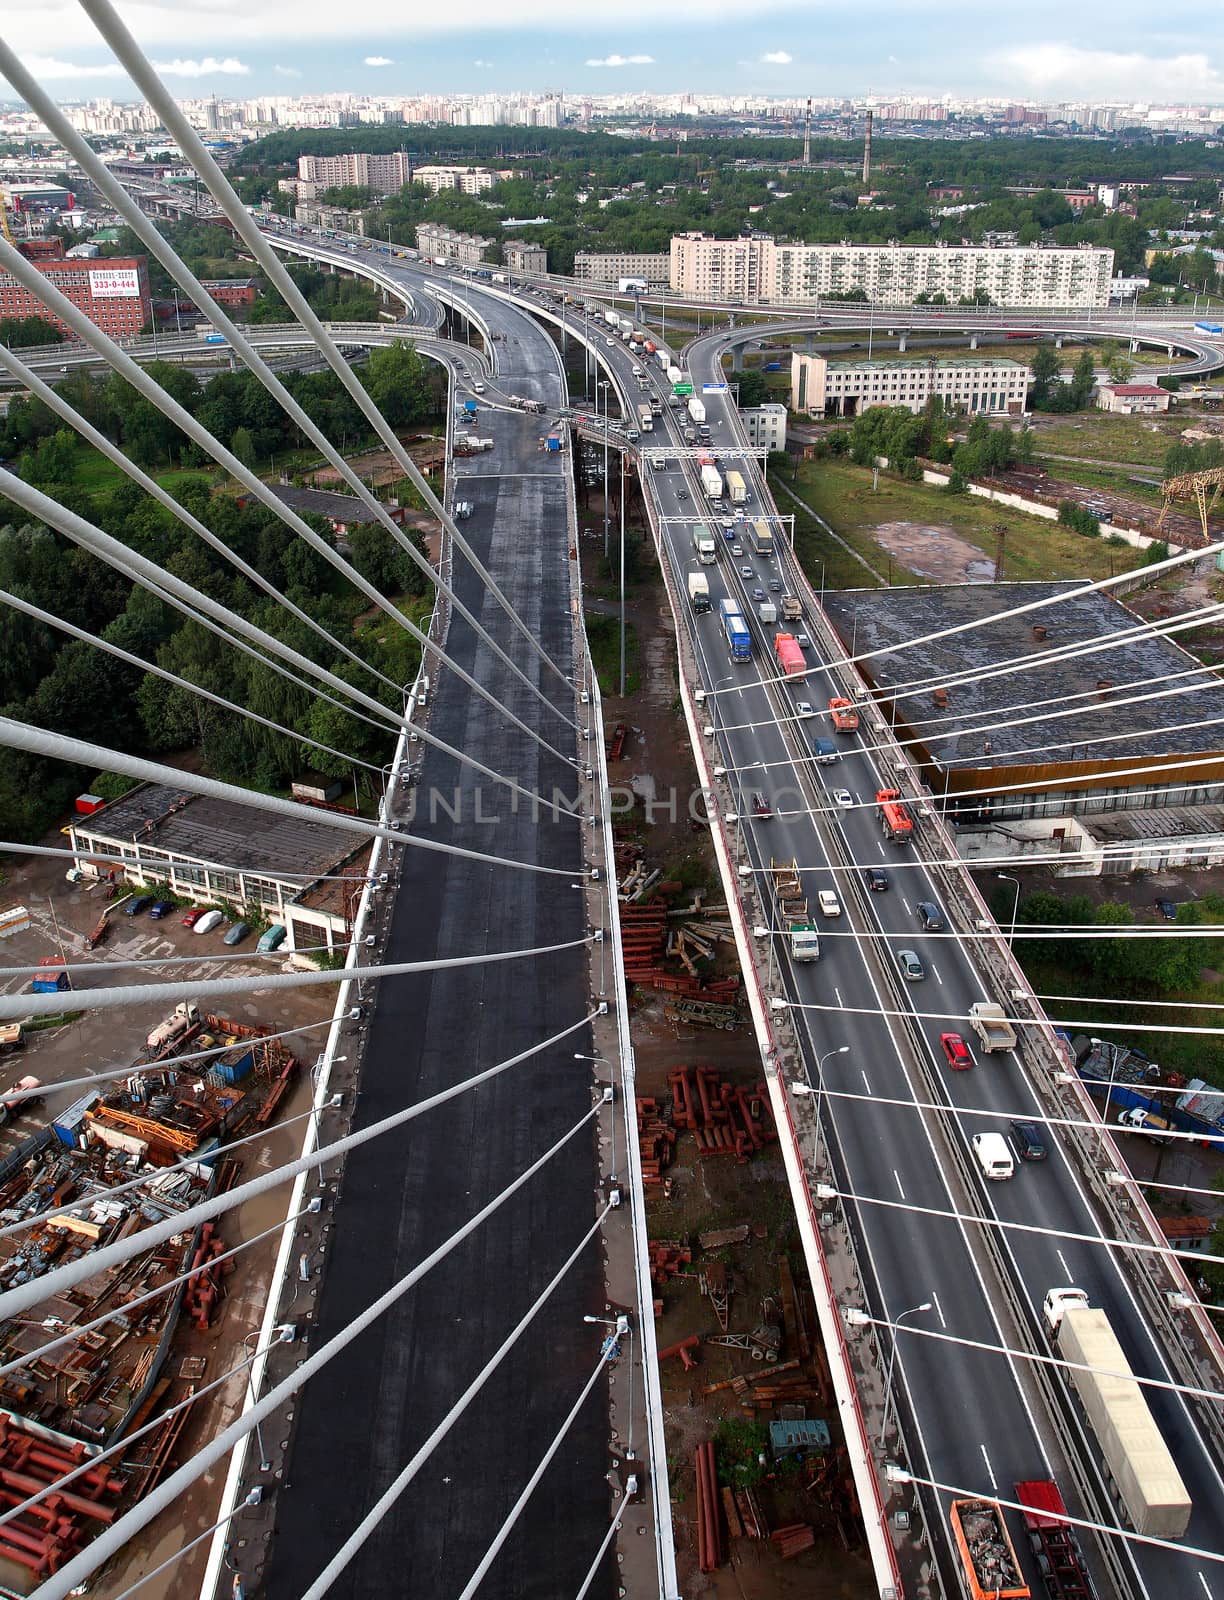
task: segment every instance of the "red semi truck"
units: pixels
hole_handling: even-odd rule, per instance
[[[787,633],[778,633],[774,639],[774,648],[776,657],[784,675],[789,678],[801,677],[807,672],[807,664],[805,656],[794,635]]]

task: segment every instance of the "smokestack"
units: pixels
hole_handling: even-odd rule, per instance
[[[872,136],[873,132],[873,112],[869,109],[866,114],[866,118],[862,180],[864,191],[869,187],[871,176]]]
[[[812,102],[810,96],[806,103],[805,127],[802,163],[807,168],[811,163],[811,124]]]

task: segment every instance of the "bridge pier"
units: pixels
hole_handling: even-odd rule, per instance
[[[972,350],[977,350],[979,346],[979,336],[977,333],[973,333],[970,338],[969,348]]]
[[[1137,338],[1132,337],[1129,347],[1131,354],[1137,354],[1140,349],[1140,343]]]
[[[1062,349],[1064,341],[1064,336],[1060,334],[1055,337],[1055,349]]]
[[[907,349],[907,333],[903,332],[899,335],[898,346],[898,353],[905,353]]]

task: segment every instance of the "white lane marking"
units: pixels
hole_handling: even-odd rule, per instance
[[[1074,1284],[1074,1277],[1066,1261],[1061,1248],[1055,1250],[1063,1271],[1065,1284],[1069,1286]]]
[[[834,991],[836,1000],[839,1007],[844,1008],[844,1002],[839,989],[835,987]]]
[[[942,984],[943,981],[937,967],[936,968],[932,962],[931,970],[933,975],[938,983]]]
[[[1214,1599],[1212,1591],[1203,1572],[1198,1569],[1196,1575],[1205,1593]]]
[[[946,1330],[947,1326],[937,1293],[932,1291],[931,1298],[935,1308],[942,1329]]]
[[[870,1095],[873,1093],[870,1082],[865,1071],[861,1069],[860,1073],[866,1093]]]
[[[907,915],[912,915],[912,908],[908,900],[902,895],[902,902],[905,908]]]
[[[904,1189],[896,1169],[893,1169],[893,1175],[900,1195],[903,1201],[906,1198]]]
[[[882,859],[887,859],[887,853],[884,848],[882,841],[877,841],[879,852]]]
[[[997,1496],[998,1490],[997,1480],[984,1444],[980,1448],[993,1491]]]

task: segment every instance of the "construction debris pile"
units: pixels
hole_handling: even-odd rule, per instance
[[[194,1006],[181,1006],[152,1032],[130,1075],[111,1089],[90,1092],[25,1141],[0,1164],[0,1292],[29,1282],[181,1213],[234,1182],[240,1167],[219,1148],[235,1129],[268,1120],[298,1065],[266,1031],[199,1014]],[[208,1329],[223,1299],[223,1241],[211,1224],[182,1232],[120,1264],[96,1272],[0,1326],[0,1365],[18,1364],[0,1379],[0,1513],[157,1414],[171,1385],[161,1374],[182,1309],[197,1329]],[[118,1498],[148,1489],[169,1457],[157,1428],[125,1468],[118,1462],[0,1528],[0,1554],[41,1575],[56,1570],[111,1517]],[[166,1423],[167,1438],[177,1434],[182,1414]],[[219,1052],[195,1061],[178,1057],[203,1050]]]

